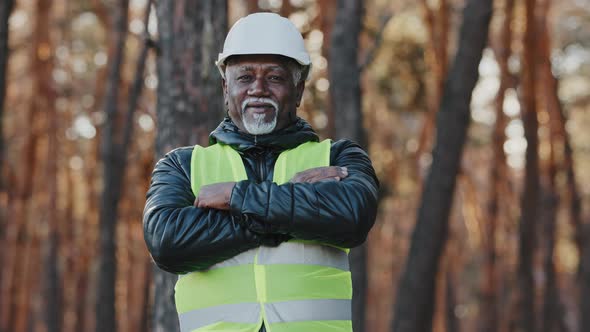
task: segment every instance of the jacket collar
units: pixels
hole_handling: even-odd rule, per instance
[[[216,129],[209,135],[209,144],[222,143],[230,146],[240,152],[255,148],[263,148],[275,150],[284,150],[293,148],[303,143],[310,141],[319,141],[319,138],[310,125],[304,120],[298,117],[294,123],[278,131],[263,135],[253,135],[239,131],[237,126],[233,123],[229,117],[225,117]]]

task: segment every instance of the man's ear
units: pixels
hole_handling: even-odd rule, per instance
[[[227,84],[225,79],[223,77],[222,80],[222,86],[224,101],[227,105],[228,100],[227,95]]]
[[[302,79],[297,85],[296,88],[296,103],[297,107],[300,106],[303,95],[303,94],[305,87],[305,80]]]

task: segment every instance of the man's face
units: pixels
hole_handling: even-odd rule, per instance
[[[267,134],[285,127],[294,121],[296,117],[296,109],[299,105],[304,87],[304,81],[295,86],[292,74],[287,65],[288,58],[275,55],[239,55],[231,58],[226,67],[225,73],[227,77],[223,81],[224,98],[228,108],[228,115],[240,130],[255,135]]]

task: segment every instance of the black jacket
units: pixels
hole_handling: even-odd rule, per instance
[[[191,189],[190,174],[190,163],[193,147],[178,148],[170,152],[156,164],[148,192],[143,221],[145,242],[154,260],[160,268],[173,273],[184,273],[204,269],[250,249],[263,245],[275,246],[292,238],[311,240],[347,248],[358,246],[364,242],[376,217],[378,182],[367,154],[356,144],[346,139],[331,143],[330,165],[347,167],[349,175],[341,181],[287,184],[278,185],[272,182],[274,164],[280,152],[308,141],[318,141],[318,137],[304,120],[300,119],[294,124],[277,132],[266,135],[253,136],[239,132],[230,119],[226,118],[210,136],[210,143],[221,142],[229,145],[239,152],[244,163],[248,179],[237,183],[232,192],[229,212],[212,209],[193,208],[195,198]]]

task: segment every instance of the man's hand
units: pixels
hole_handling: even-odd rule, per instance
[[[312,168],[298,173],[289,181],[292,183],[312,183],[324,181],[339,181],[344,178],[348,176],[347,167],[330,166],[322,167]]]
[[[197,197],[194,202],[194,206],[200,208],[207,208],[221,210],[230,210],[230,200],[232,191],[235,185],[235,182],[224,182],[208,185],[202,186]]]

